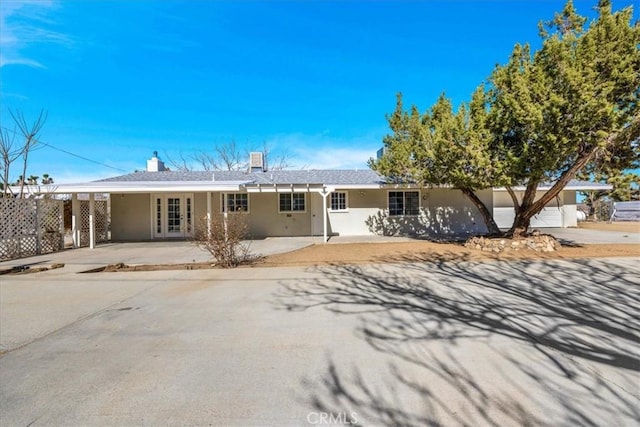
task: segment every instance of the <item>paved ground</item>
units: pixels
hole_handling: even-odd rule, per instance
[[[320,425],[323,420],[339,424],[382,425],[481,425],[628,426],[640,424],[640,321],[640,269],[636,258],[598,260],[417,264],[310,269],[286,268],[76,274],[67,268],[20,276],[3,276],[0,283],[0,344],[6,353],[0,357],[0,425],[5,426],[48,425]]]
[[[94,249],[85,248],[75,249],[68,249],[62,252],[7,261],[0,263],[0,269],[22,265],[36,266],[57,263],[63,263],[66,267],[79,271],[84,271],[97,267],[115,263],[136,264],[175,264],[207,261],[211,259],[211,255],[191,242],[185,241],[160,241],[156,242],[124,243],[109,243],[97,245]],[[306,237],[298,238],[271,238],[247,242],[250,246],[250,251],[257,255],[267,255],[299,249],[317,242],[321,242],[321,238]]]
[[[554,236],[563,244],[606,244],[629,243],[640,243],[640,233],[595,230],[574,228],[552,228],[550,229],[543,229],[540,231]]]

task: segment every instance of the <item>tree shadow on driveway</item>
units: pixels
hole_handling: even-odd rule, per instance
[[[423,263],[382,264],[373,266],[333,266],[316,269],[319,276],[295,284],[283,283],[276,297],[277,306],[289,310],[306,310],[320,306],[335,313],[360,316],[357,334],[377,352],[389,357],[383,369],[369,369],[365,363],[347,367],[328,356],[326,370],[319,379],[307,379],[302,387],[313,392],[308,403],[317,410],[326,412],[355,411],[366,424],[410,426],[425,425],[637,425],[640,421],[639,359],[640,327],[640,271],[619,260],[600,260],[489,262],[484,263],[454,262],[446,256]]]

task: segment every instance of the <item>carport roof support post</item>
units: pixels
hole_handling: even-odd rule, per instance
[[[96,241],[95,236],[95,193],[89,193],[89,247],[94,250]]]

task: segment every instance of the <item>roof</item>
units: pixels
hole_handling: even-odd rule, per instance
[[[597,191],[611,190],[613,186],[609,184],[588,181],[578,180],[570,180],[568,184],[564,188],[564,190],[575,191],[588,191],[592,190]],[[553,186],[554,182],[546,182],[540,184],[537,190],[542,191],[548,190]],[[523,191],[527,188],[524,186],[513,186],[512,189],[516,191]],[[496,187],[493,191],[506,191],[506,187]]]
[[[379,185],[385,182],[383,177],[371,170],[364,169],[362,170],[285,170],[262,172],[224,171],[185,171],[137,172],[96,181],[113,183],[118,182],[166,182],[197,182],[201,181],[212,182],[242,182],[248,184],[311,184],[342,185]]]
[[[261,172],[235,171],[162,171],[158,172],[142,171],[95,181],[75,184],[56,184],[35,187],[33,193],[127,193],[217,191],[230,192],[244,189],[251,192],[260,191],[333,191],[337,189],[370,189],[383,188],[389,184],[384,177],[369,169],[360,170],[284,170]],[[608,184],[572,180],[564,189],[572,191],[607,190],[613,187]],[[554,183],[544,183],[539,186],[539,190],[548,190]],[[523,191],[526,187],[514,185],[513,190]],[[496,187],[493,191],[506,191],[505,187]]]

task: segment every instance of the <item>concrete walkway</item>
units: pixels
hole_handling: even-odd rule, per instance
[[[17,266],[48,266],[55,263],[63,263],[66,267],[75,268],[76,272],[111,264],[122,263],[131,265],[154,264],[175,264],[211,261],[211,255],[190,241],[156,241],[154,242],[124,243],[109,243],[101,244],[94,248],[67,249],[61,252],[0,262],[0,271]],[[322,244],[322,237],[276,237],[256,240],[245,241],[253,255],[264,256],[293,251],[315,244]],[[364,242],[378,242],[409,241],[413,239],[402,237],[366,236],[347,236],[330,238],[329,244]]]
[[[152,264],[174,264],[204,262],[211,260],[211,254],[189,241],[158,241],[156,242],[122,243],[109,243],[101,244],[92,249],[88,248],[70,249],[61,252],[7,261],[0,263],[0,270],[17,266],[28,265],[33,267],[50,265],[54,263],[63,263],[67,267],[80,271],[111,264],[122,263],[131,265]],[[299,238],[272,238],[245,242],[249,245],[251,253],[262,256],[296,250],[320,242],[322,238],[304,237]]]

